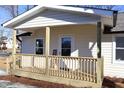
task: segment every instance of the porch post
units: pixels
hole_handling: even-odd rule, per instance
[[[45,48],[46,60],[46,75],[50,74],[49,73],[49,68],[48,64],[49,66],[48,59],[50,48],[50,27],[46,27],[46,38],[45,42],[46,40],[45,44]]]
[[[97,22],[97,58],[101,58],[101,37],[102,27],[102,23],[101,22]]]
[[[12,51],[13,59],[13,69],[15,69],[16,63],[16,30],[13,30],[13,53]]]

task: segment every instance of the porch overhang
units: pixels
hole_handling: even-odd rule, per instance
[[[32,17],[38,14],[39,13],[43,12],[45,10],[50,10],[48,9],[55,10],[64,11],[72,13],[76,13],[80,15],[90,16],[94,18],[95,17],[96,17],[99,19],[94,21],[89,21],[89,23],[92,23],[97,22],[101,20],[103,21],[103,23],[111,25],[113,25],[112,17],[113,13],[113,11],[97,10],[93,9],[79,8],[72,7],[60,6],[38,6],[34,8],[16,17],[11,20],[4,23],[1,25],[4,27],[15,29],[26,28],[30,28],[30,26],[25,27],[15,26],[18,25],[21,21],[21,24],[24,20],[28,20],[27,19]],[[49,24],[41,24],[41,23],[37,25],[31,27],[42,27],[40,26],[44,27],[49,26],[66,25],[81,24],[83,24],[88,23],[84,21],[80,22],[75,22],[77,21],[73,22],[67,21],[64,23],[60,23],[62,24],[57,23],[51,24],[53,25]]]
[[[17,30],[30,31],[30,33],[33,29],[34,31],[42,28],[51,27],[57,27],[68,26],[72,26],[83,25],[81,26],[86,25],[97,25],[97,21],[93,21],[95,22],[89,22],[75,23],[68,23],[70,22],[61,24],[60,22],[60,24],[56,24],[48,25],[40,24],[36,26],[34,24],[34,26],[20,27],[18,27],[20,26],[13,28]]]

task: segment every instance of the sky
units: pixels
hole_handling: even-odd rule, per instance
[[[12,18],[9,13],[9,12],[4,9],[0,7],[0,24],[1,24],[11,19],[12,19]],[[5,30],[3,34],[9,38],[13,37],[12,36],[12,31],[9,30],[11,29],[4,29],[4,28],[0,26],[0,33],[1,35],[1,30]],[[117,5],[112,9],[115,10],[119,10],[119,12],[124,12],[124,5]],[[26,5],[19,5],[19,10],[20,14],[24,12],[26,8]]]
[[[12,19],[12,18],[9,13],[9,12],[4,9],[0,7],[0,25],[5,22],[11,19]],[[9,38],[13,37],[12,36],[12,31],[9,31],[11,30],[6,28],[5,30],[1,25],[0,27],[0,37],[1,35],[2,34],[8,37]],[[22,5],[20,5],[19,7],[19,11],[20,15],[21,13],[25,12],[26,6]],[[4,31],[3,32],[3,30],[4,30]]]

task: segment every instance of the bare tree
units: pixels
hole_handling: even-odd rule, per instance
[[[8,12],[10,16],[10,17],[15,18],[13,17],[18,16],[20,11],[19,10],[19,6],[17,5],[1,5],[0,8],[2,8],[7,11],[8,11]],[[26,11],[36,6],[37,5],[26,5],[26,7],[25,11]]]
[[[10,16],[10,17],[14,18],[13,17],[17,16],[19,12],[18,9],[18,5],[1,5],[0,7],[6,10],[6,12],[7,10]]]
[[[26,11],[27,11],[36,6],[38,5],[27,5],[26,7]]]

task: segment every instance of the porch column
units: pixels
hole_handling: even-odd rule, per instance
[[[48,64],[49,66],[48,62],[48,58],[50,50],[50,27],[46,27],[46,34],[45,47],[46,60],[46,75],[50,74],[49,73],[49,71],[48,68],[49,70]]]
[[[102,23],[101,22],[97,22],[97,58],[101,58],[101,39],[102,27]]]
[[[16,63],[16,30],[13,30],[13,53],[12,51],[13,59],[13,69],[15,69]]]

